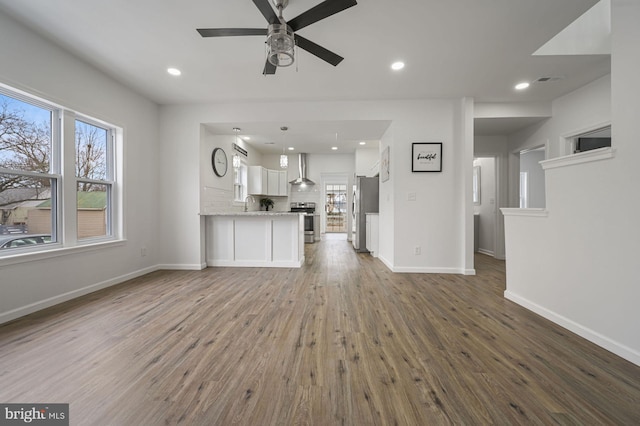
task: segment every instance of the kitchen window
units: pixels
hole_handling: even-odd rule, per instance
[[[234,166],[233,168],[234,172],[234,201],[240,203],[244,203],[247,196],[248,186],[248,168],[246,162],[238,156],[234,154],[234,158],[233,162]]]
[[[58,248],[81,245],[95,239],[112,240],[119,235],[118,227],[120,212],[118,200],[116,149],[118,128],[4,86],[0,86],[0,257],[21,253],[29,253],[45,251],[54,246]]]

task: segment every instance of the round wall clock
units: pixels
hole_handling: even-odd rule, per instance
[[[212,159],[211,157],[213,171],[217,176],[222,177],[226,174],[228,166],[227,158],[226,154],[222,148],[215,148],[212,153]]]

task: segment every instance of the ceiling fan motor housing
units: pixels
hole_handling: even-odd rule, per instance
[[[274,5],[278,11],[281,7],[282,9],[286,8],[289,2],[289,0],[272,0]]]

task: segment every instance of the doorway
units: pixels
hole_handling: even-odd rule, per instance
[[[347,233],[347,184],[325,184],[325,233]]]
[[[545,160],[545,146],[532,149],[520,151],[519,156],[519,199],[518,204],[519,208],[546,208],[545,182],[545,174],[540,162]]]
[[[476,157],[473,162],[473,193],[474,215],[474,251],[495,257],[497,253],[498,230],[497,173],[497,159],[494,157]]]

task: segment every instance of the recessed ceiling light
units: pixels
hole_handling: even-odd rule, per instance
[[[330,149],[334,150],[338,150],[338,147],[335,146]]]
[[[530,85],[530,83],[526,82],[522,82],[518,84],[515,87],[516,90],[522,90],[527,89]]]
[[[170,75],[175,76],[179,76],[181,75],[181,71],[179,69],[175,68],[168,68],[167,71]]]
[[[391,66],[392,69],[397,71],[403,69],[405,65],[404,62],[398,61],[396,62],[394,62]]]
[[[244,141],[250,140],[252,139],[248,136],[242,136],[241,139],[246,140]]]
[[[366,142],[364,141],[359,142],[360,145],[366,145]]]
[[[290,151],[292,151],[296,148],[292,147],[288,147],[289,152]]]

